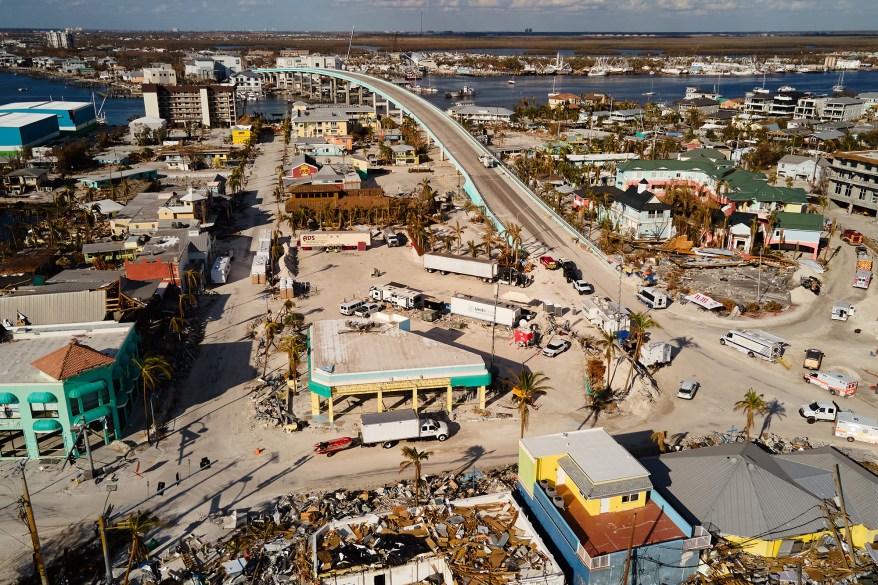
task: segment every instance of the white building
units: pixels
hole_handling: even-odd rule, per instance
[[[234,83],[238,95],[241,96],[247,95],[262,96],[262,80],[258,75],[249,70],[233,74],[229,78],[230,82]]]
[[[151,66],[142,70],[143,79],[143,83],[148,84],[177,85],[177,78],[176,73],[170,64],[156,63]]]
[[[814,158],[788,154],[783,157],[778,163],[777,176],[809,181],[815,183],[821,179],[824,169],[828,167],[829,163],[823,158]]]
[[[75,47],[74,36],[73,34],[67,31],[57,31],[51,30],[46,32],[47,41],[48,47],[56,48],[71,49]]]
[[[288,68],[297,67],[327,69],[342,69],[342,62],[340,58],[336,56],[312,55],[306,54],[302,55],[279,56],[276,60],[276,67],[281,68]]]
[[[467,120],[475,123],[496,122],[510,123],[514,112],[506,108],[491,106],[480,106],[473,104],[460,104],[451,107],[446,112],[450,117],[460,120]]]

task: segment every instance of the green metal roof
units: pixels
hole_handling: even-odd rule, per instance
[[[635,160],[623,162],[617,165],[618,172],[639,171],[671,171],[688,172],[699,171],[717,180],[722,180],[733,168],[733,164],[729,161],[716,161],[720,164],[705,158],[700,157],[694,160]]]
[[[37,403],[57,403],[58,401],[57,397],[50,392],[32,392],[28,397],[27,401],[32,404]]]
[[[99,407],[86,411],[83,415],[79,415],[85,417],[86,423],[89,423],[104,417],[107,417],[111,415],[111,409],[107,406],[99,406]]]
[[[486,373],[477,375],[454,377],[450,379],[452,386],[477,387],[490,385],[491,381],[491,375],[487,371]]]
[[[102,381],[96,381],[69,388],[66,392],[67,396],[72,399],[76,399],[84,397],[85,395],[99,392],[107,387],[106,382]]]
[[[815,231],[823,231],[824,218],[822,214],[799,213],[777,212],[778,228],[794,230]]]

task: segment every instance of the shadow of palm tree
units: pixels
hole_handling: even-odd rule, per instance
[[[775,418],[781,419],[786,416],[786,410],[783,404],[775,398],[766,403],[766,412],[760,432],[760,437],[766,432],[767,432],[771,424]]]
[[[482,445],[473,445],[466,450],[458,461],[462,461],[462,464],[456,469],[455,473],[459,474],[471,468],[484,456],[495,451],[487,451]]]
[[[604,390],[591,397],[591,402],[584,407],[589,413],[579,426],[577,430],[581,430],[591,421],[592,428],[597,424],[600,417],[614,402],[612,393]]]

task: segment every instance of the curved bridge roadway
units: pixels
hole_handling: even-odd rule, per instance
[[[293,68],[260,69],[256,72],[275,72],[286,71],[315,74],[349,81],[361,85],[391,101],[401,110],[415,119],[466,179],[464,189],[476,204],[485,204],[495,221],[507,226],[510,222],[522,225],[525,233],[543,243],[547,249],[565,248],[564,254],[569,256],[573,234],[568,234],[563,227],[556,223],[519,181],[511,176],[502,166],[487,168],[479,161],[479,156],[491,153],[458,124],[439,109],[422,98],[388,82],[368,75],[340,70]],[[497,225],[498,230],[504,231],[503,225]]]

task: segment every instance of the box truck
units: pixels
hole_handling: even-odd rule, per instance
[[[873,265],[873,261],[872,256],[865,252],[858,252],[857,257],[857,265],[855,269],[860,270],[872,271]]]
[[[855,311],[855,307],[851,304],[845,301],[838,301],[833,304],[831,312],[831,319],[834,320],[847,321],[849,317],[853,315]]]
[[[719,341],[721,345],[728,346],[747,354],[751,358],[756,357],[773,362],[782,355],[787,342],[780,338],[759,330],[748,330],[735,328],[726,333]]]
[[[642,345],[640,356],[638,361],[645,367],[650,367],[664,365],[671,362],[673,353],[673,345],[663,342],[653,342]]]
[[[392,229],[390,227],[382,228],[382,233],[385,241],[388,247],[396,247],[400,245],[399,235]]]
[[[838,395],[847,397],[857,393],[858,382],[853,378],[834,371],[817,371],[810,372],[803,376],[803,380],[808,383],[816,385],[824,389],[829,391],[831,395]]]
[[[402,440],[431,439],[445,441],[449,435],[447,423],[428,418],[420,418],[415,410],[394,410],[378,413],[362,414],[361,419],[361,439],[363,446],[381,444],[385,448],[391,448],[398,442]]]
[[[494,261],[486,259],[479,259],[436,253],[428,253],[423,256],[423,264],[426,271],[432,273],[437,271],[443,274],[453,273],[476,277],[486,282],[495,281],[498,275],[498,264]]]
[[[454,294],[451,299],[450,310],[451,314],[477,319],[509,327],[516,327],[521,319],[521,311],[520,307],[507,303],[486,299],[460,294]]]
[[[850,442],[857,440],[878,445],[878,420],[870,417],[856,415],[850,412],[839,412],[837,417],[835,430],[834,432],[835,436],[844,438]]]
[[[231,259],[227,256],[219,256],[215,261],[210,271],[211,282],[215,284],[223,284],[227,282],[227,279],[230,272],[230,265]]]

